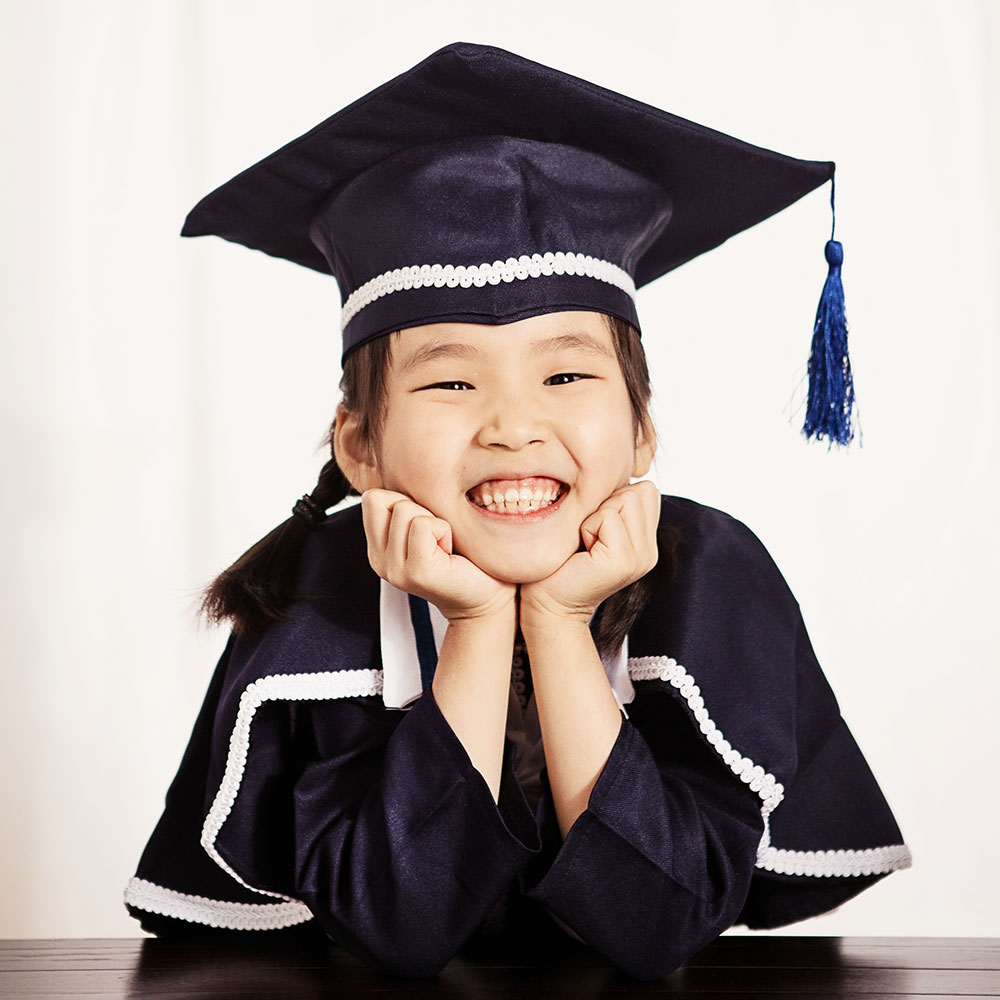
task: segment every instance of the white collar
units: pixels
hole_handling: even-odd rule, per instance
[[[380,618],[381,654],[383,673],[383,700],[386,708],[401,709],[407,707],[422,694],[420,667],[415,634],[410,612],[409,595],[380,579]],[[620,709],[634,700],[634,689],[628,674],[628,637],[615,654],[601,657],[611,687]],[[440,649],[447,627],[447,621],[435,605],[428,604],[436,649]]]

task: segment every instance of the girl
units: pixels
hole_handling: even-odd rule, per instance
[[[497,49],[456,43],[374,92],[209,195],[188,217],[186,235],[215,234],[336,275],[344,300],[343,398],[330,434],[331,458],[289,519],[220,576],[205,597],[209,614],[234,626],[160,822],[125,893],[130,911],[155,933],[319,929],[369,963],[402,975],[432,975],[476,934],[540,937],[553,929],[579,937],[635,977],[661,977],[736,922],[771,928],[830,909],[910,860],[894,821],[815,661],[795,601],[757,538],[727,515],[679,498],[660,498],[645,476],[655,448],[633,290],[788,204],[832,176],[832,164],[793,160],[737,141]],[[327,515],[349,490],[362,494],[361,504]]]

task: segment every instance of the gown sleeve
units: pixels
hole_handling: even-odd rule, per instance
[[[309,761],[298,775],[292,790],[291,814],[295,817],[293,889],[331,936],[366,961],[388,971],[407,976],[431,975],[439,971],[483,922],[489,910],[539,847],[535,822],[513,774],[509,750],[504,765],[498,803],[439,710],[429,688],[388,735],[369,717],[371,708],[361,702],[314,706],[308,723]]]
[[[561,844],[549,794],[541,797],[539,819],[544,849],[522,875],[526,891],[620,968],[643,979],[670,972],[729,926],[774,927],[829,910],[911,860],[892,813],[841,715],[835,698],[815,659],[797,604],[763,546],[746,527],[723,513],[677,498],[664,498],[661,531],[677,530],[681,540],[674,576],[656,578],[653,598],[629,634],[629,672],[637,694],[586,809]]]
[[[377,580],[350,573],[337,593],[337,577],[305,582],[318,596],[294,604],[286,620],[272,627],[259,639],[234,639],[223,656],[160,821],[126,893],[126,902],[147,928],[163,934],[179,923],[233,930],[272,930],[312,921],[364,961],[392,973],[411,976],[433,975],[461,948],[539,846],[535,819],[514,777],[510,748],[504,761],[498,803],[441,714],[429,689],[409,711],[387,711],[382,703],[377,638]],[[358,532],[338,537],[334,562],[350,564]]]
[[[681,708],[666,692],[650,692],[634,701],[587,806],[562,843],[548,789],[539,802],[539,823],[543,839],[543,853],[528,866],[521,880],[525,891],[626,973],[640,979],[656,979],[672,971],[734,923],[746,899],[763,826],[757,797],[738,779],[715,766],[704,746],[695,738]]]

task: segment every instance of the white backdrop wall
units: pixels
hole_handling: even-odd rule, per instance
[[[838,162],[838,217],[864,440],[844,454],[799,439],[801,383],[830,219],[826,189],[641,292],[640,309],[657,391],[658,485],[734,512],[764,538],[800,600],[822,663],[913,848],[916,863],[834,914],[799,926],[803,933],[998,935],[995,718],[998,701],[998,368],[1000,178],[1000,5],[992,0],[701,3],[690,0],[497,4],[98,0],[4,0],[0,28],[4,154],[2,269],[2,557],[0,937],[136,934],[119,894],[157,817],[224,636],[197,626],[192,612],[199,587],[285,514],[323,462],[317,446],[336,402],[338,293],[332,280],[216,240],[178,240],[183,215],[210,188],[445,43],[459,39],[497,44],[768,147]]]

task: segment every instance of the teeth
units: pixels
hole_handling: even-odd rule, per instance
[[[539,510],[555,502],[559,495],[560,487],[556,485],[546,486],[533,486],[524,485],[520,487],[510,487],[505,490],[494,488],[484,487],[475,492],[470,492],[469,497],[478,505],[489,511],[497,513],[525,513]]]

